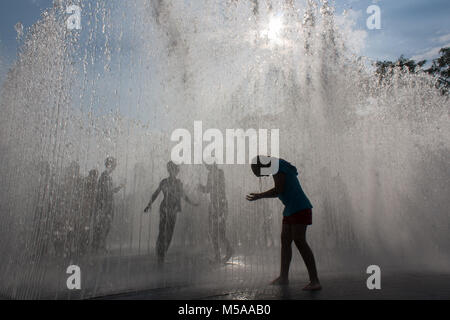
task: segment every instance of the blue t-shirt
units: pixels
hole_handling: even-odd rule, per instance
[[[280,158],[279,163],[279,168],[278,172],[284,173],[286,178],[285,177],[285,182],[284,191],[279,197],[279,198],[285,206],[284,210],[283,215],[287,217],[306,209],[312,209],[313,207],[303,190],[298,179],[298,173],[297,168],[288,162]]]

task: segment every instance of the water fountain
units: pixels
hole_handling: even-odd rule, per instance
[[[57,1],[25,35],[18,59],[2,84],[0,131],[0,211],[0,251],[3,258],[0,265],[0,295],[15,298],[86,298],[133,290],[206,283],[212,286],[245,279],[249,281],[273,275],[277,269],[281,205],[272,200],[256,205],[245,203],[245,193],[269,186],[270,182],[254,180],[247,165],[224,165],[230,209],[227,232],[237,251],[232,263],[222,268],[211,268],[207,261],[211,249],[204,236],[207,232],[207,200],[197,192],[196,185],[206,179],[204,166],[182,165],[181,177],[189,194],[203,203],[199,209],[186,205],[179,217],[166,269],[158,270],[155,265],[154,251],[159,219],[156,211],[146,216],[142,212],[157,184],[166,174],[165,166],[174,145],[169,138],[176,128],[191,128],[197,119],[212,128],[255,128],[280,129],[281,156],[298,165],[305,188],[315,207],[314,224],[310,235],[321,269],[336,272],[360,268],[374,262],[398,269],[423,268],[448,271],[449,255],[449,127],[448,98],[433,87],[434,79],[422,73],[411,75],[396,69],[392,80],[378,81],[366,59],[355,57],[346,45],[346,35],[335,24],[333,6],[327,1],[227,1],[112,1],[80,0],[83,16],[81,31],[66,28],[65,0]],[[104,158],[115,156],[119,164],[113,178],[115,183],[125,182],[126,187],[115,196],[115,215],[108,241],[108,252],[78,257],[68,245],[59,256],[49,239],[64,231],[54,221],[62,219],[69,224],[78,218],[61,202],[76,191],[70,188],[70,181],[87,175],[92,168],[104,171]],[[83,272],[82,291],[68,292],[66,267],[79,264]]]

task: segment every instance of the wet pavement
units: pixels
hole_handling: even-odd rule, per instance
[[[173,252],[163,269],[157,266],[153,255],[144,255],[120,256],[114,254],[102,257],[88,257],[80,261],[53,260],[49,263],[38,266],[24,266],[15,273],[15,277],[0,285],[0,297],[12,299],[72,299],[175,300],[291,300],[380,299],[450,299],[450,269],[442,268],[438,271],[431,271],[419,268],[407,271],[393,266],[382,266],[381,279],[381,290],[369,290],[366,283],[369,276],[366,272],[367,262],[353,262],[351,271],[347,266],[340,266],[335,262],[332,267],[323,267],[319,269],[323,290],[319,292],[305,292],[301,289],[307,284],[307,274],[303,263],[298,256],[294,257],[291,272],[290,286],[273,286],[269,283],[276,277],[279,267],[277,252],[273,251],[263,256],[246,254],[234,256],[230,262],[225,264],[211,264],[208,256],[201,252]],[[82,290],[76,291],[68,290],[66,283],[68,276],[65,269],[71,264],[78,264],[82,271]]]
[[[409,300],[423,299],[428,300],[435,300],[450,299],[450,274],[428,273],[400,273],[390,272],[389,274],[382,276],[381,290],[369,290],[366,285],[367,275],[356,276],[352,275],[340,275],[326,274],[322,276],[323,290],[318,292],[305,292],[301,289],[306,285],[306,281],[296,278],[292,279],[289,286],[274,286],[267,284],[271,281],[262,280],[256,281],[244,281],[218,285],[183,286],[170,288],[157,289],[105,297],[101,299],[124,300],[341,300],[373,300],[377,299],[388,300],[394,299]]]

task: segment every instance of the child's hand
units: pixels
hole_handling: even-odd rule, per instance
[[[246,196],[246,199],[251,202],[256,201],[260,199],[261,199],[260,194],[252,193],[251,194]]]
[[[144,209],[144,213],[147,213],[151,211],[151,205],[149,205]]]

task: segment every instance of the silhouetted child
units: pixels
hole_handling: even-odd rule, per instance
[[[289,282],[289,270],[292,257],[292,242],[295,243],[307,267],[310,279],[310,284],[303,289],[309,291],[320,290],[321,287],[316,268],[316,265],[313,253],[306,240],[306,234],[307,226],[312,224],[312,205],[302,189],[298,177],[298,172],[296,168],[288,162],[282,159],[273,158],[258,156],[252,163],[251,167],[254,174],[259,177],[272,175],[275,183],[275,187],[267,192],[261,193],[253,193],[247,196],[247,201],[254,201],[266,198],[279,198],[285,206],[281,239],[282,244],[281,253],[281,268],[280,277],[273,281],[272,284],[281,285],[287,285]]]
[[[96,209],[94,220],[94,227],[93,242],[92,246],[95,251],[106,251],[106,240],[110,230],[114,216],[114,194],[120,191],[124,186],[124,185],[114,188],[111,175],[117,166],[117,160],[112,157],[108,157],[105,162],[105,167],[106,169],[102,174],[98,182]]]
[[[233,250],[229,241],[226,236],[226,221],[228,214],[228,204],[225,189],[225,178],[223,170],[218,168],[217,164],[205,165],[209,172],[206,186],[200,185],[199,188],[201,192],[210,194],[209,215],[209,233],[213,246],[216,262],[227,262],[231,257],[233,253]],[[226,255],[222,261],[221,261],[220,248],[220,242],[224,242],[226,249]]]
[[[156,246],[158,264],[161,265],[164,263],[165,257],[171,243],[176,223],[177,213],[181,211],[181,199],[184,198],[186,202],[190,203],[192,205],[197,206],[199,205],[191,201],[184,191],[182,182],[176,177],[179,173],[179,166],[172,162],[167,163],[167,169],[169,174],[168,178],[162,180],[158,188],[152,196],[151,201],[145,209],[144,212],[150,212],[152,205],[162,191],[164,197],[160,207],[160,216],[159,233]]]
[[[93,220],[95,216],[98,186],[98,180],[99,174],[98,170],[94,169],[89,172],[89,176],[84,179],[82,208],[81,215],[78,221],[76,231],[78,237],[77,241],[78,251],[77,249],[78,254],[82,255],[87,253],[90,243],[92,242],[94,221]]]

